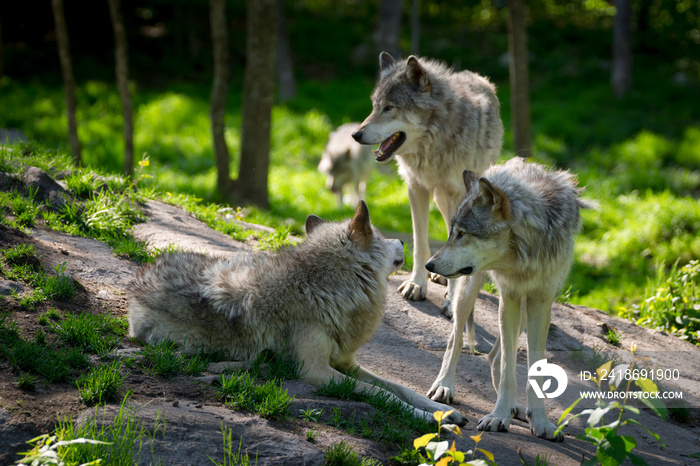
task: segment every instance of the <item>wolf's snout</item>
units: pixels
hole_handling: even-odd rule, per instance
[[[356,131],[351,135],[356,142],[361,143],[363,134],[363,132],[361,129]]]
[[[435,273],[435,261],[432,259],[431,259],[426,262],[425,267],[429,272],[434,273]]]

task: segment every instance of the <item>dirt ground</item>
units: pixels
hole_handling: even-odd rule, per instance
[[[633,426],[625,430],[639,441],[634,452],[645,458],[650,465],[673,464],[699,464],[691,455],[700,450],[700,426],[698,419],[700,392],[700,349],[668,335],[648,330],[592,309],[555,304],[552,314],[552,325],[548,341],[548,359],[564,367],[570,384],[564,396],[546,401],[550,419],[555,421],[583,390],[593,390],[595,385],[578,377],[599,357],[625,359],[632,341],[636,342],[643,365],[680,370],[681,380],[665,384],[664,389],[682,391],[691,418],[665,422],[644,408],[637,419],[662,438],[665,448],[644,430]],[[323,464],[322,450],[344,438],[360,452],[386,463],[396,449],[341,432],[324,424],[311,424],[296,417],[298,410],[318,406],[338,406],[348,413],[372,409],[366,405],[325,399],[301,382],[288,383],[288,390],[297,396],[290,420],[270,424],[245,414],[224,412],[223,405],[215,400],[213,388],[198,377],[160,378],[132,368],[124,386],[133,393],[131,403],[140,406],[160,406],[169,415],[174,437],[179,425],[193,443],[180,443],[181,456],[166,464],[198,464],[201,458],[188,451],[200,448],[192,438],[192,431],[209,432],[220,441],[220,434],[215,432],[222,419],[240,427],[247,444],[262,448],[251,435],[296,439],[286,456],[261,456],[258,464]],[[20,307],[14,297],[0,295],[0,308],[13,319],[26,339],[42,328],[37,318],[51,308],[67,313],[91,312],[123,316],[128,312],[124,289],[139,265],[113,256],[105,244],[39,229],[28,235],[0,224],[0,249],[19,243],[33,243],[44,270],[52,270],[56,264],[66,262],[67,270],[82,286],[71,303],[51,302],[39,304],[33,312]],[[446,288],[431,282],[426,302],[406,302],[394,291],[407,276],[403,273],[390,277],[390,292],[384,322],[375,336],[358,354],[358,363],[386,378],[396,381],[424,394],[437,375],[452,324],[438,312]],[[16,462],[16,452],[26,450],[26,441],[40,434],[50,432],[58,417],[75,419],[87,410],[73,384],[38,384],[33,392],[18,389],[17,376],[6,361],[0,361],[0,465]],[[468,436],[477,434],[477,421],[492,409],[496,399],[485,354],[491,347],[498,332],[497,297],[482,291],[476,307],[477,353],[472,355],[465,347],[457,371],[455,407],[469,418],[463,438],[454,438],[458,449],[465,451],[474,446]],[[586,427],[582,418],[565,429],[565,443],[552,443],[532,436],[526,423],[513,420],[510,433],[485,433],[479,446],[494,453],[498,465],[522,465],[521,456],[529,465],[546,456],[550,465],[579,464],[582,458],[590,458],[594,448],[575,437]],[[184,248],[223,254],[250,247],[211,230],[177,207],[151,201],[147,207],[148,221],[135,229],[135,236],[149,239],[154,248],[174,243]],[[519,399],[523,402],[526,377],[524,336],[520,340],[518,377]],[[601,337],[610,326],[621,331],[621,347],[614,347]],[[138,343],[124,339],[118,351],[137,352]],[[310,427],[319,431],[315,444],[309,445],[304,436]],[[11,286],[0,275],[0,289]]]

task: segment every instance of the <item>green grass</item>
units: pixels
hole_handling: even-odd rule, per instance
[[[7,320],[7,314],[0,319],[0,359],[6,359],[13,370],[21,371],[41,377],[51,382],[65,382],[71,380],[78,371],[91,366],[87,357],[75,348],[62,348],[47,344],[41,332],[34,341],[29,341],[22,338],[15,323]]]
[[[82,401],[89,406],[115,401],[118,399],[119,392],[126,376],[121,376],[122,362],[114,360],[111,364],[98,366],[92,369],[91,372],[81,377],[76,383]]]
[[[234,409],[244,409],[258,414],[266,419],[277,419],[286,418],[289,414],[289,407],[294,397],[289,397],[286,390],[282,388],[279,380],[275,379],[261,383],[257,382],[254,375],[246,371],[228,375],[222,375],[217,386],[217,397],[230,407]]]
[[[67,315],[61,320],[50,324],[51,330],[56,333],[59,339],[65,343],[86,352],[104,356],[116,348],[120,341],[126,334],[128,325],[124,317],[118,318],[106,315],[82,313],[78,315]]]
[[[679,267],[700,256],[700,110],[693,103],[694,88],[657,84],[670,78],[673,66],[642,56],[634,63],[646,71],[635,76],[635,90],[622,100],[611,99],[608,76],[588,52],[573,56],[560,49],[544,51],[534,42],[531,47],[543,55],[532,68],[533,159],[575,171],[586,190],[585,195],[600,202],[599,210],[582,212],[584,230],[578,235],[574,264],[562,299],[627,316],[648,297],[647,279],[672,272],[669,265],[679,261]],[[142,261],[151,260],[145,246],[127,235],[129,226],[141,220],[134,206],[148,196],[186,207],[209,225],[243,241],[253,238],[267,248],[283,244],[286,233],[303,234],[303,221],[310,212],[331,220],[351,217],[354,206],[337,207],[336,197],[324,188],[324,177],[315,170],[330,130],[344,122],[362,120],[370,110],[369,96],[375,72],[367,69],[367,75],[351,75],[331,81],[300,80],[298,97],[273,108],[269,183],[270,211],[220,204],[221,198],[215,191],[216,179],[208,119],[208,86],[174,84],[165,91],[138,88],[135,93],[136,154],[147,154],[149,164],[141,169],[137,188],[116,177],[122,161],[118,95],[115,86],[89,80],[79,86],[81,131],[87,168],[78,170],[66,181],[78,198],[87,202],[85,213],[72,206],[58,213],[43,212],[29,197],[0,193],[0,209],[7,223],[30,226],[38,210],[52,228],[106,240],[116,253]],[[11,123],[24,129],[28,137],[41,141],[15,148],[11,154],[0,149],[0,166],[15,170],[9,162],[21,154],[23,160],[47,170],[67,164],[62,88],[4,79],[0,103],[17,110]],[[383,231],[411,232],[411,221],[405,184],[398,178],[393,165],[378,165],[370,179],[367,195],[371,219]],[[506,132],[504,158],[512,156],[509,91],[505,71],[476,56],[468,68],[483,67],[497,82]],[[231,155],[230,175],[236,176],[240,144],[240,96],[232,95],[226,120],[226,136]],[[433,206],[430,213],[430,237],[443,241],[447,235],[443,219]],[[246,231],[230,219],[266,224],[277,230],[272,236]],[[597,51],[604,47],[589,23],[577,32]],[[532,27],[552,38],[565,33],[560,28],[545,31],[540,22]],[[89,170],[97,171],[103,178],[96,178]]]
[[[187,355],[182,353],[174,342],[164,341],[157,344],[144,346],[142,351],[143,355],[142,363],[144,368],[148,373],[162,377],[169,378],[180,375],[195,375],[199,374],[206,369],[209,363],[220,360],[220,355],[214,354],[199,353],[192,355]]]

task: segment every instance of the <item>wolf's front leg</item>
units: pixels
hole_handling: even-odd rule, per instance
[[[414,262],[412,272],[410,279],[404,282],[399,286],[398,291],[405,298],[413,301],[424,300],[427,292],[428,273],[424,266],[430,256],[429,239],[428,235],[429,219],[429,205],[430,199],[428,190],[422,187],[409,185],[408,190],[409,199],[412,218],[413,234],[413,244],[414,248],[413,257]]]
[[[527,319],[528,355],[528,368],[532,367],[533,364],[545,358],[546,341],[551,319],[551,308],[553,300],[548,297],[544,298],[540,296],[528,296],[526,315]],[[528,403],[527,416],[530,423],[531,433],[536,436],[544,439],[556,441],[563,441],[564,437],[561,432],[555,436],[556,426],[548,419],[543,398],[539,398],[533,389],[530,383],[528,383],[527,390]],[[542,386],[542,377],[535,377],[534,382]]]
[[[517,341],[520,334],[520,297],[512,295],[505,290],[501,290],[502,295],[499,304],[500,361],[500,379],[498,383],[496,404],[492,412],[481,419],[476,428],[482,431],[508,431],[511,419],[517,410],[515,402],[517,387],[516,374]]]
[[[468,333],[468,341],[470,345],[474,345],[473,315],[476,298],[483,283],[483,274],[478,275],[482,278],[472,277],[462,277],[456,280],[455,298],[452,305],[454,317],[453,327],[442,362],[442,366],[437,378],[426,395],[434,400],[449,403],[453,401],[454,393],[454,383],[457,363],[460,356],[463,344],[463,333],[467,320],[471,323]]]

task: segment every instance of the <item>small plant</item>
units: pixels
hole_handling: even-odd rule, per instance
[[[585,466],[591,466],[599,464],[607,466],[616,466],[623,463],[628,457],[634,465],[647,465],[646,460],[632,452],[638,442],[631,436],[618,435],[618,429],[624,425],[631,424],[642,427],[664,447],[659,435],[650,430],[638,421],[630,417],[623,420],[624,413],[639,414],[639,409],[626,403],[629,397],[625,396],[622,403],[617,401],[607,402],[600,398],[596,400],[597,407],[593,409],[586,409],[575,415],[569,415],[575,406],[580,402],[582,398],[578,399],[564,411],[559,419],[556,435],[571,421],[581,416],[588,416],[585,432],[576,438],[592,443],[596,446],[596,456],[582,463]],[[607,379],[612,390],[623,389],[629,395],[632,382],[644,392],[649,393],[659,392],[656,384],[648,378],[635,379],[631,377],[627,378],[625,374],[634,374],[636,343],[633,343],[631,349],[633,359],[630,365],[622,364],[611,369],[613,361],[609,361],[596,369],[596,375],[593,379],[597,386],[598,392],[602,391],[601,385],[603,380]],[[652,397],[642,397],[638,398],[655,413],[665,420],[667,416],[667,409],[660,400]],[[614,420],[606,425],[604,417],[609,414],[614,414]]]
[[[629,318],[633,318],[638,325],[669,332],[683,339],[695,344],[700,344],[700,261],[694,260],[679,268],[677,261],[666,276],[664,262],[656,263],[657,274],[654,281],[650,281],[647,285],[646,292],[648,298],[639,305],[634,306],[625,314]]]
[[[16,464],[23,465],[62,465],[67,464],[62,460],[64,455],[62,453],[77,445],[110,445],[110,443],[91,439],[80,438],[69,440],[61,440],[55,435],[45,434],[27,441],[34,446],[29,452],[18,453],[25,457]],[[88,463],[84,463],[80,466],[86,466],[102,464],[101,459],[95,459]]]
[[[307,441],[311,442],[315,441],[315,440],[317,433],[314,429],[309,429],[306,434],[307,440]]]
[[[26,391],[32,391],[35,389],[37,378],[29,373],[22,372],[18,378],[17,385],[21,390]]]
[[[614,327],[608,327],[608,332],[606,336],[607,341],[612,345],[618,347],[620,346],[621,342],[621,332],[617,329]]]
[[[127,325],[124,319],[96,314],[82,313],[78,316],[68,314],[65,319],[51,324],[51,328],[61,340],[84,351],[94,353],[101,356],[110,352],[118,345],[120,336],[126,335]]]
[[[176,343],[167,341],[163,341],[154,345],[148,345],[143,347],[143,364],[147,372],[167,378],[182,374],[191,375],[196,375],[202,372],[217,355],[200,353],[190,356],[182,354],[179,350]]]
[[[224,458],[223,462],[219,462],[213,459],[209,456],[207,457],[217,466],[249,466],[251,463],[248,455],[246,452],[242,453],[242,436],[239,441],[237,450],[234,454],[231,428],[227,427],[222,424],[223,445],[224,453]]]
[[[361,458],[353,451],[351,446],[344,441],[332,445],[325,451],[325,466],[377,466],[381,464],[377,460],[365,457],[366,458]]]
[[[228,376],[222,375],[217,390],[217,395],[226,405],[236,409],[244,409],[255,412],[268,419],[287,418],[289,406],[293,400],[276,380],[270,380],[262,384],[258,384],[249,372],[244,371]]]
[[[257,249],[262,250],[278,250],[293,243],[289,239],[289,235],[291,230],[290,226],[282,225],[273,232],[262,237],[257,245]]]
[[[47,299],[65,301],[69,301],[75,296],[76,290],[76,284],[72,277],[65,274],[66,268],[66,263],[62,263],[55,266],[55,276],[46,276],[43,283],[41,285],[44,295]]]
[[[112,363],[94,368],[90,373],[80,378],[76,384],[80,393],[81,399],[89,406],[111,401],[115,401],[118,397],[118,393],[126,376],[119,375],[123,364],[117,360]]]
[[[437,433],[428,433],[414,440],[413,445],[415,449],[404,451],[400,456],[392,458],[400,464],[412,463],[420,461],[422,465],[437,465],[444,466],[453,464],[458,465],[489,465],[496,466],[492,452],[476,447],[481,440],[483,432],[478,435],[469,437],[476,443],[474,449],[466,452],[457,451],[454,440],[450,446],[448,440],[441,440],[441,430],[446,430],[460,436],[463,434],[457,425],[443,425],[442,422],[454,411],[450,410],[446,412],[436,410],[434,417],[438,424]],[[475,458],[477,451],[484,455],[487,459]]]
[[[301,419],[308,422],[318,422],[322,414],[322,409],[300,409],[299,411]]]

